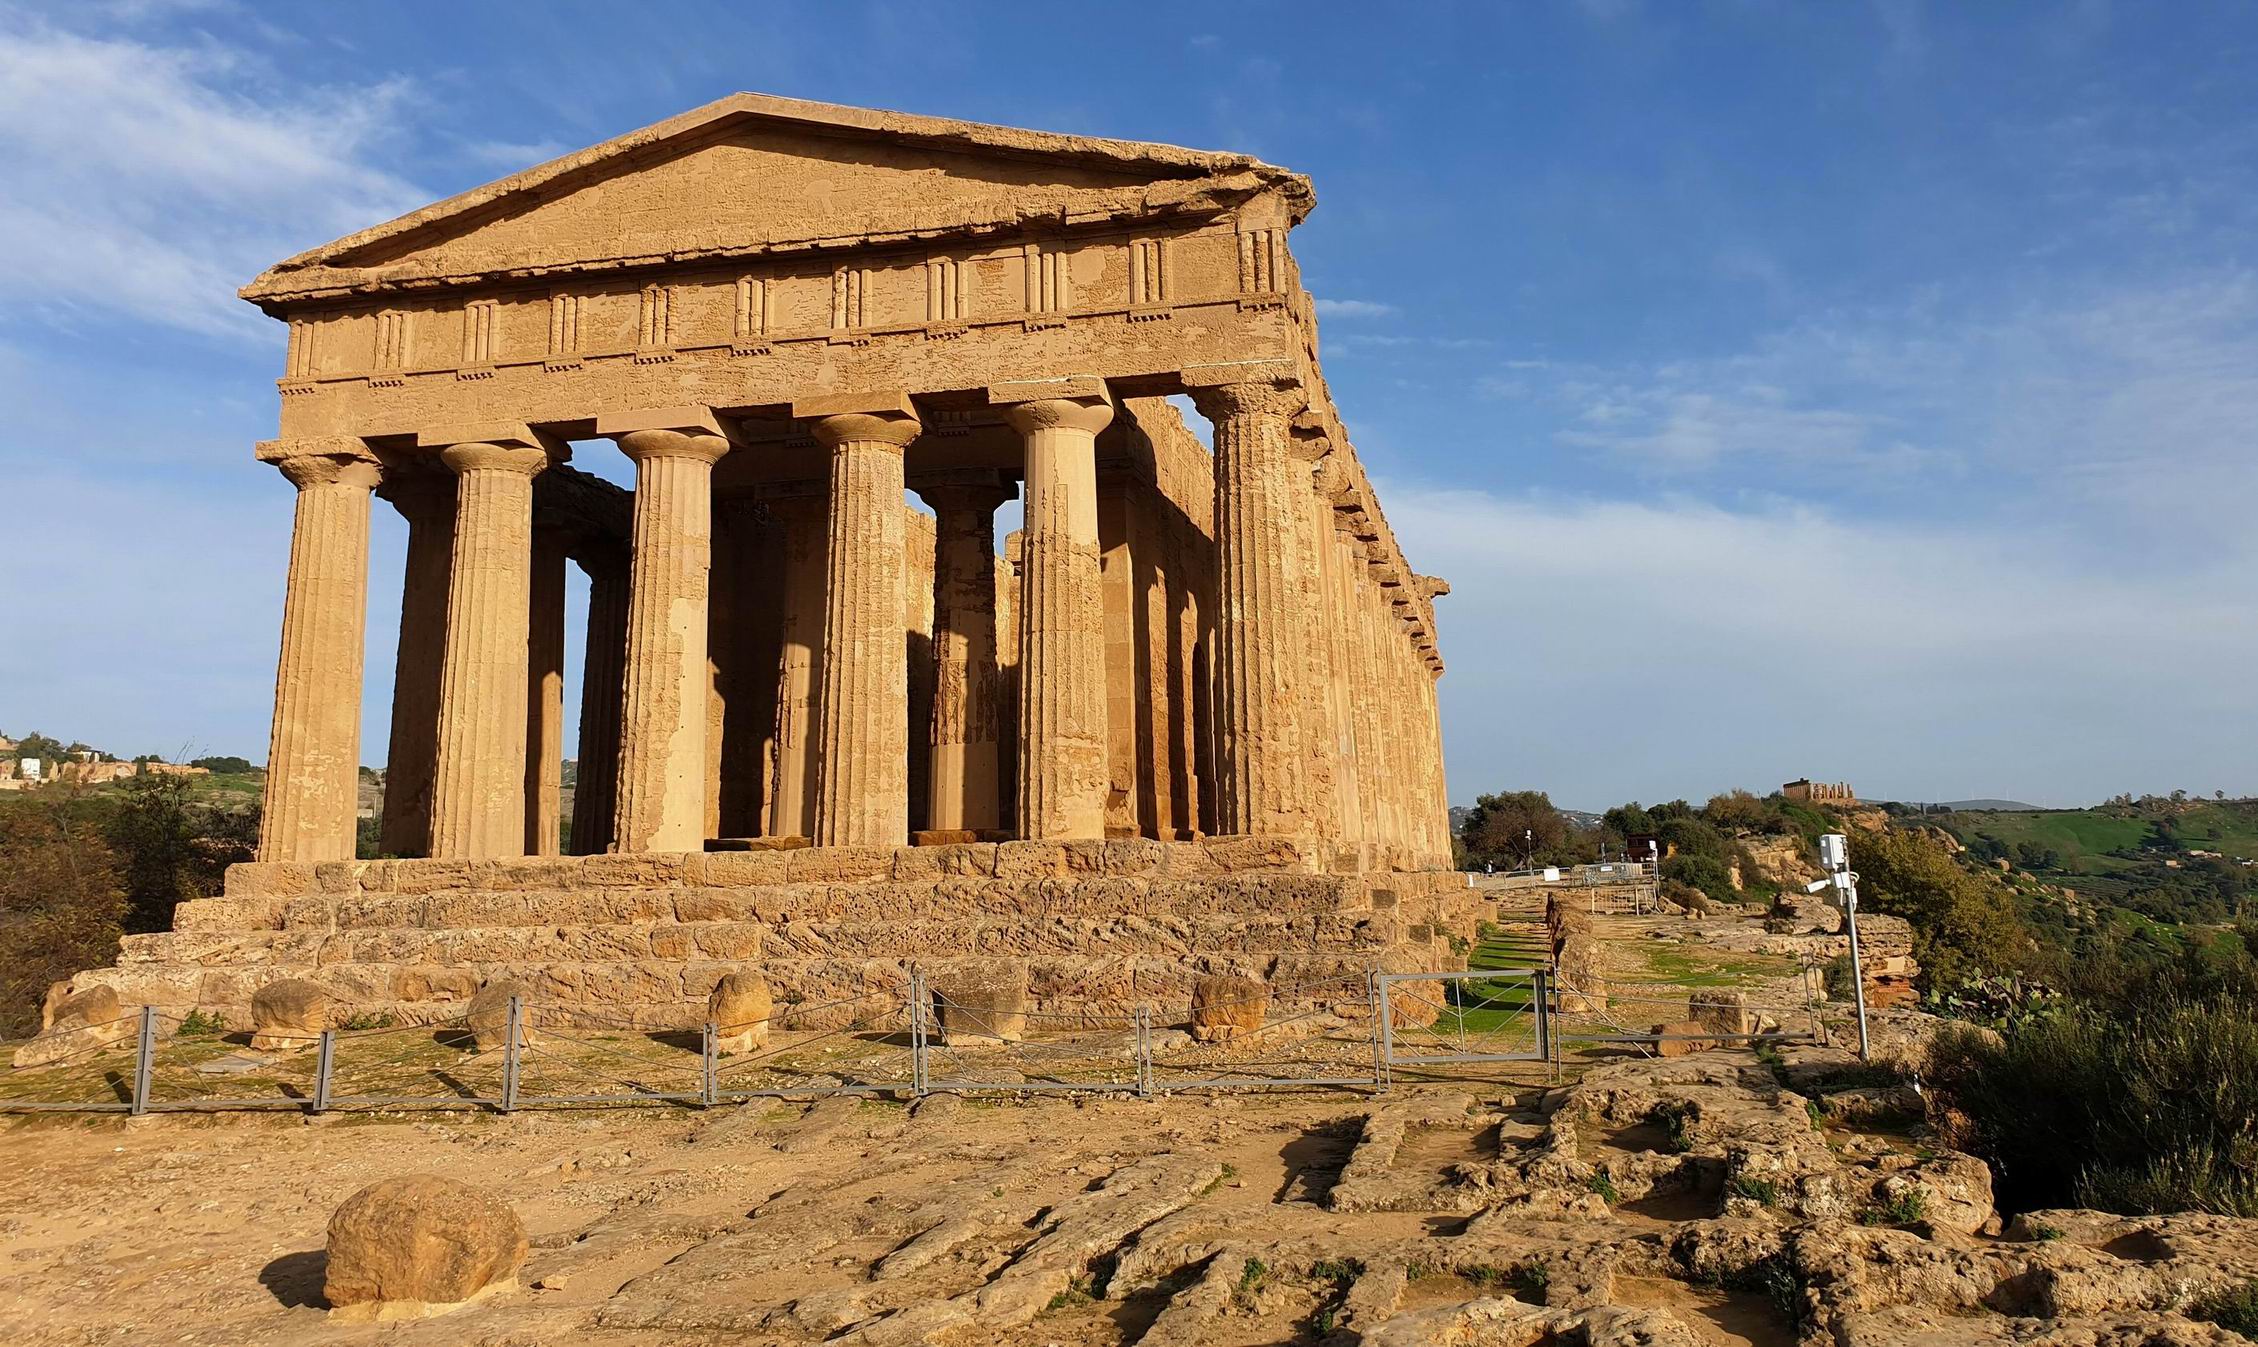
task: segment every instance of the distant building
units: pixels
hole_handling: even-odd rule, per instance
[[[1784,783],[1780,792],[1787,800],[1811,803],[1840,804],[1857,804],[1858,800],[1852,787],[1847,783],[1816,783],[1806,778]]]

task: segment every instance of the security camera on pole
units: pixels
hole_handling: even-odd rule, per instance
[[[1861,1060],[1869,1060],[1870,1048],[1862,963],[1857,925],[1857,875],[1849,867],[1846,836],[1837,832],[1820,836],[1819,847],[1822,866],[1829,876],[1806,887],[1808,892],[1816,893],[1830,886],[1837,890],[1844,913],[1852,963],[1853,982],[1858,1021],[1858,1049]]]

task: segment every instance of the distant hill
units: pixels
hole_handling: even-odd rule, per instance
[[[1955,811],[2027,812],[2039,812],[2046,807],[2010,800],[1986,798],[1943,802],[1932,807]]]

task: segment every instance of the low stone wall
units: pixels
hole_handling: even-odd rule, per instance
[[[117,966],[80,974],[73,986],[113,986],[123,1002],[216,1013],[239,1027],[259,986],[301,976],[326,989],[343,1013],[377,1013],[421,1023],[453,1016],[485,980],[505,975],[525,982],[549,1016],[672,1028],[697,1025],[714,982],[739,967],[758,968],[784,1005],[906,996],[910,968],[979,960],[1023,960],[1038,1010],[1122,1014],[1138,1003],[1188,1004],[1193,979],[1211,972],[1264,977],[1282,1001],[1332,998],[1379,964],[1461,967],[1448,938],[1473,936],[1480,900],[1455,872],[1337,872],[1326,850],[1290,839],[1230,837],[1169,843],[1141,840],[617,855],[477,861],[400,860],[232,866],[223,897],[181,904],[171,933],[126,937]]]

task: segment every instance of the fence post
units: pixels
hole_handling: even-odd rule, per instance
[[[335,1031],[325,1028],[319,1038],[315,1087],[312,1111],[318,1115],[327,1111],[332,1087],[331,1082],[334,1060]]]
[[[131,1116],[142,1116],[146,1114],[150,1100],[153,1065],[156,1037],[156,1008],[145,1004],[141,1009],[135,1069],[130,1108]]]
[[[710,1019],[703,1024],[701,1048],[701,1105],[710,1108],[716,1106],[718,1102],[717,1056],[717,1027]]]
[[[1384,1085],[1382,1036],[1379,1022],[1382,1010],[1377,971],[1367,974],[1368,1010],[1372,1017],[1372,1026],[1370,1032],[1373,1055],[1373,1085],[1376,1090]]]
[[[509,1113],[516,1107],[517,1097],[522,1008],[520,998],[514,995],[508,1001],[506,1037],[504,1049],[503,1074],[499,1103],[500,1112]]]
[[[1381,1047],[1379,1089],[1384,1092],[1390,1087],[1392,1080],[1390,1068],[1393,1056],[1392,1035],[1392,1019],[1388,976],[1384,974],[1374,974],[1378,991],[1378,1030]]]
[[[928,1093],[928,1081],[925,1020],[927,1008],[922,969],[912,967],[910,981],[910,1026],[912,1054],[912,1090],[915,1097],[922,1098]]]

